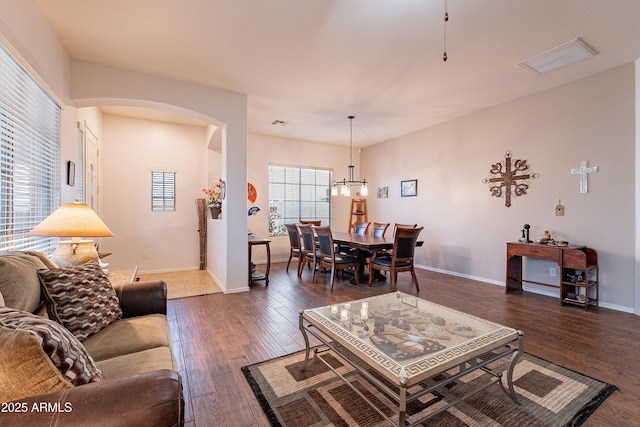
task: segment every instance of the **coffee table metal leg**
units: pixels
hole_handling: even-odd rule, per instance
[[[399,399],[399,410],[398,427],[405,427],[406,411],[407,378],[400,378]]]
[[[523,340],[524,332],[520,330],[517,331],[518,337],[518,344],[517,350],[514,351],[511,357],[508,368],[506,374],[507,384],[507,388],[505,388],[503,383],[501,380],[499,383],[503,391],[517,404],[521,404],[515,391],[513,384],[513,372],[518,360],[523,352]]]
[[[306,368],[309,362],[310,346],[309,340],[305,329],[303,323],[303,310],[300,310],[299,315],[299,328],[303,336],[305,343],[305,362],[301,370],[304,371]]]

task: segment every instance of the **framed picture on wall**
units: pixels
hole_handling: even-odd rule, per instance
[[[68,161],[67,164],[67,183],[70,187],[75,185],[75,163],[72,161]]]
[[[408,197],[417,196],[417,179],[412,179],[414,180],[405,180],[401,181],[401,196],[404,197]]]
[[[388,198],[388,187],[386,186],[384,187],[377,187],[377,198],[384,198],[384,199]]]

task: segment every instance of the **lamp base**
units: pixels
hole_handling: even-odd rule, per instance
[[[51,260],[60,267],[70,267],[84,264],[90,262],[99,262],[99,257],[92,240],[83,240],[79,241],[59,241],[56,249],[52,255]]]

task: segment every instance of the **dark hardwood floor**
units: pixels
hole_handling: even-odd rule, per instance
[[[304,272],[302,281],[297,278],[295,265],[287,274],[284,263],[274,263],[272,267],[269,286],[254,285],[249,292],[234,294],[220,294],[174,300],[169,301],[168,312],[173,338],[173,346],[184,382],[186,423],[188,427],[221,426],[269,426],[240,369],[243,366],[304,349],[304,343],[298,327],[298,310],[376,295],[390,290],[390,284],[375,282],[371,289],[365,285],[353,286],[341,281],[336,282],[334,292],[329,292],[327,276],[322,276],[318,284],[311,283],[309,270]],[[560,307],[557,299],[529,293],[505,295],[503,287],[422,270],[417,270],[421,297],[525,332],[525,351],[537,356],[619,387],[586,422],[584,426],[640,426],[640,316],[601,308],[586,311],[573,307]],[[398,290],[416,295],[407,272],[399,275]]]

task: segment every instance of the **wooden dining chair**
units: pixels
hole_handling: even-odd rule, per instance
[[[298,277],[301,277],[305,265],[312,267],[313,275],[312,279],[315,278],[316,267],[318,258],[319,252],[316,248],[315,239],[312,228],[312,225],[306,224],[298,224],[297,227],[299,238],[299,244],[301,252],[302,252],[298,269]]]
[[[300,240],[296,224],[285,224],[290,242],[290,253],[289,258],[287,263],[286,272],[288,272],[289,266],[291,261],[294,256],[298,259],[298,268],[302,260],[302,252],[300,246]]]
[[[370,226],[370,222],[356,221],[350,226],[350,233],[360,235],[366,235]],[[344,251],[338,243],[337,252],[349,254],[355,256],[357,255],[357,250],[354,248],[349,248]]]
[[[412,276],[412,283],[414,283],[417,291],[419,292],[419,286],[414,267],[414,257],[417,240],[420,233],[424,227],[414,228],[396,227],[393,248],[390,256],[378,256],[378,254],[371,259],[369,266],[370,270],[369,279],[369,287],[372,283],[374,274],[374,270],[389,271],[391,278],[391,292],[395,291],[397,280],[397,273],[410,271]]]
[[[358,258],[347,254],[336,253],[333,238],[330,227],[326,226],[322,227],[313,226],[313,231],[315,232],[317,241],[319,246],[319,269],[327,268],[331,267],[330,286],[330,290],[333,291],[334,276],[341,270],[344,281],[344,268],[353,267],[354,271],[355,284],[359,282],[359,262]],[[314,280],[316,283],[319,275],[317,275]]]
[[[352,225],[352,233],[362,235],[367,234],[370,224],[370,222],[355,221]]]
[[[304,225],[309,225],[320,226],[321,224],[321,220],[307,220],[299,222]]]
[[[371,231],[371,235],[375,237],[384,237],[385,234],[390,225],[390,223],[383,223],[373,222],[372,225]]]

